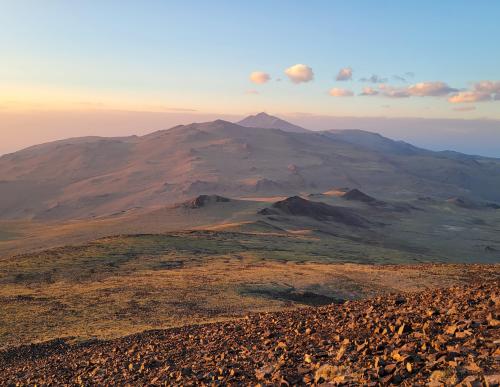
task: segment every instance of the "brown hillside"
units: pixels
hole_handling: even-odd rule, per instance
[[[499,161],[495,159],[477,158],[457,159],[438,152],[392,153],[350,142],[318,132],[295,133],[263,128],[249,128],[221,120],[179,126],[140,137],[71,139],[40,145],[0,157],[0,219],[36,218],[40,221],[96,217],[136,208],[145,208],[181,202],[201,194],[235,197],[290,196],[305,192],[325,192],[333,186],[361,186],[382,200],[412,197],[423,195],[440,197],[463,196],[481,200],[500,201],[500,177],[498,173]]]

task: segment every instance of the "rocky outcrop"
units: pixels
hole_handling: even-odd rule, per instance
[[[280,215],[301,216],[320,221],[333,221],[350,226],[361,227],[366,227],[369,222],[362,217],[356,214],[354,210],[342,207],[332,206],[325,203],[307,200],[299,196],[293,196],[281,201],[276,202],[269,208],[263,209],[258,213],[262,215]]]
[[[239,320],[153,331],[109,341],[97,341],[71,345],[56,341],[40,345],[32,345],[0,352],[0,385],[28,384],[55,385],[71,384],[88,385],[257,385],[317,385],[323,383],[346,386],[369,385],[426,385],[497,386],[500,381],[498,359],[500,348],[498,343],[500,298],[498,290],[500,284],[498,280],[442,289],[432,289],[421,293],[403,294],[292,311],[251,315]]]
[[[210,204],[217,203],[231,202],[231,199],[217,195],[200,195],[196,197],[183,203],[182,202],[182,206],[186,208],[195,209],[205,207]]]
[[[351,189],[344,193],[342,196],[343,199],[353,201],[357,201],[372,204],[383,204],[383,203],[372,197],[357,189]]]

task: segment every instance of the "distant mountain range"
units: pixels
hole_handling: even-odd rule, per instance
[[[136,136],[111,138],[91,137],[69,139],[35,146],[0,157],[0,218],[70,219],[104,215],[139,207],[160,206],[185,200],[201,194],[218,194],[230,197],[251,197],[273,195],[291,196],[299,194],[321,192],[337,187],[359,188],[383,198],[407,198],[422,195],[442,198],[459,197],[500,202],[500,159],[471,156],[454,152],[433,152],[402,142],[389,139],[375,133],[357,130],[313,132],[264,113],[245,118],[237,124],[221,120],[178,126],[140,137]]]

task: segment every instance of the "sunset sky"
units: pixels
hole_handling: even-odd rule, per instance
[[[132,122],[138,134],[174,124],[218,116],[234,117],[262,111],[289,117],[371,117],[470,120],[467,133],[484,139],[484,153],[490,154],[488,139],[481,130],[474,134],[475,122],[487,123],[488,133],[499,131],[500,109],[500,2],[490,1],[263,1],[109,1],[3,0],[0,4],[0,53],[0,133],[3,138],[0,154],[43,140],[86,134],[115,135],[133,133]],[[165,120],[114,120],[115,111],[164,114]],[[74,119],[86,114],[88,126],[73,130]],[[399,137],[405,139],[418,127],[402,125]],[[329,120],[317,120],[314,129],[321,129]]]

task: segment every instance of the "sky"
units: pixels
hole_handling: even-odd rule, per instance
[[[315,129],[344,124],[384,132],[383,122],[399,123],[390,132],[394,138],[413,139],[418,145],[500,156],[491,143],[500,129],[500,2],[455,0],[406,2],[396,1],[250,1],[116,1],[0,0],[0,154],[39,142],[72,136],[138,134],[183,123],[219,117],[239,117],[261,111],[297,119]],[[426,122],[422,130],[416,122]]]

